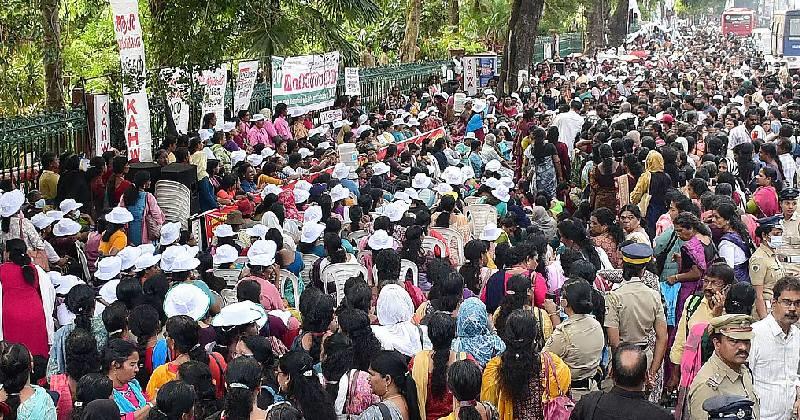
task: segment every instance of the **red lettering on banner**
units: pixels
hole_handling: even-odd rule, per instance
[[[136,114],[138,113],[136,108],[135,99],[129,98],[127,99],[126,100],[126,114]]]
[[[135,99],[130,99],[126,99],[126,115],[128,119],[126,126],[126,140],[128,147],[128,158],[139,160],[139,137],[137,117],[138,112],[136,107],[136,103]]]

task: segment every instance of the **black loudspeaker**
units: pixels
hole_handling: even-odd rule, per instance
[[[176,163],[171,163],[161,168],[160,180],[170,180],[178,182],[186,186],[191,190],[193,190],[197,182],[197,170],[195,165]]]
[[[133,182],[137,173],[141,171],[146,171],[150,173],[151,184],[148,192],[154,193],[155,184],[161,179],[161,166],[154,162],[135,162],[129,164],[130,168],[128,173],[126,177],[129,181]]]

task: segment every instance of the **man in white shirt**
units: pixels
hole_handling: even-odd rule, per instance
[[[793,276],[787,276],[778,280],[773,289],[772,314],[752,325],[754,335],[748,360],[753,377],[755,391],[760,401],[760,420],[780,420],[792,418],[792,414],[797,415],[800,404],[797,399],[798,377],[798,366],[800,362],[800,330],[795,324],[800,316],[800,278]]]
[[[573,99],[570,104],[570,111],[559,114],[553,119],[552,125],[557,127],[559,131],[559,141],[566,144],[571,156],[573,153],[574,145],[576,137],[581,131],[585,119],[578,113],[582,107],[582,102]]]
[[[744,123],[737,126],[731,130],[728,142],[729,157],[733,157],[732,150],[737,146],[751,141],[755,138],[751,135],[756,131],[756,138],[761,138],[762,140],[766,138],[766,134],[760,126],[760,115],[756,109],[750,109],[745,115]],[[756,130],[760,128],[760,132]]]

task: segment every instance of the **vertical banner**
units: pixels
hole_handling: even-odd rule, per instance
[[[529,74],[528,70],[520,70],[518,71],[517,80],[517,90],[521,89],[524,82],[528,81],[529,78]]]
[[[94,95],[94,124],[95,146],[95,155],[100,156],[111,147],[110,142],[109,97],[107,94],[101,94],[97,95]]]
[[[161,74],[162,78],[168,87],[167,98],[168,103],[177,132],[181,134],[187,134],[189,122],[189,104],[183,99],[189,96],[187,81],[187,73],[180,68],[172,68],[162,69]]]
[[[547,43],[543,44],[543,56],[544,60],[547,60],[552,59],[552,43]]]
[[[465,57],[462,59],[464,72],[463,77],[463,88],[467,95],[472,96],[477,95],[478,82],[479,82],[477,74],[477,59],[473,57]]]
[[[345,67],[345,95],[350,96],[361,96],[360,83],[359,68],[355,67]]]
[[[496,74],[496,68],[497,60],[496,56],[492,57],[482,57],[478,58],[479,64],[479,74],[480,86],[484,87],[488,86],[489,82]]]
[[[216,118],[216,124],[214,129],[221,130],[224,123],[224,100],[227,84],[227,71],[224,66],[220,66],[213,70],[204,70],[200,78],[200,84],[205,86],[204,97],[202,104],[202,115],[204,116],[209,113],[215,114]]]
[[[234,100],[234,115],[240,110],[245,110],[249,108],[250,102],[258,73],[259,61],[243,61],[238,63],[238,70]]]
[[[150,127],[150,115],[146,92],[146,68],[145,53],[141,23],[138,11],[138,0],[110,0],[113,17],[114,30],[120,53],[120,59],[122,71],[123,97],[126,121],[124,132],[128,150],[127,154],[129,159],[143,161],[152,161],[152,141]]]
[[[282,103],[287,104],[289,115],[297,115],[330,107],[334,105],[339,72],[339,52],[335,51],[321,55],[312,55],[293,57],[279,57],[273,56],[271,61],[272,71],[272,106]]]

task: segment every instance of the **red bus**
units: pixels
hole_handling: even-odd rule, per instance
[[[752,34],[752,31],[755,26],[755,13],[753,10],[744,8],[732,8],[724,11],[722,15],[722,20],[721,24],[722,28],[722,34],[726,36],[731,33],[737,36],[748,36]]]

